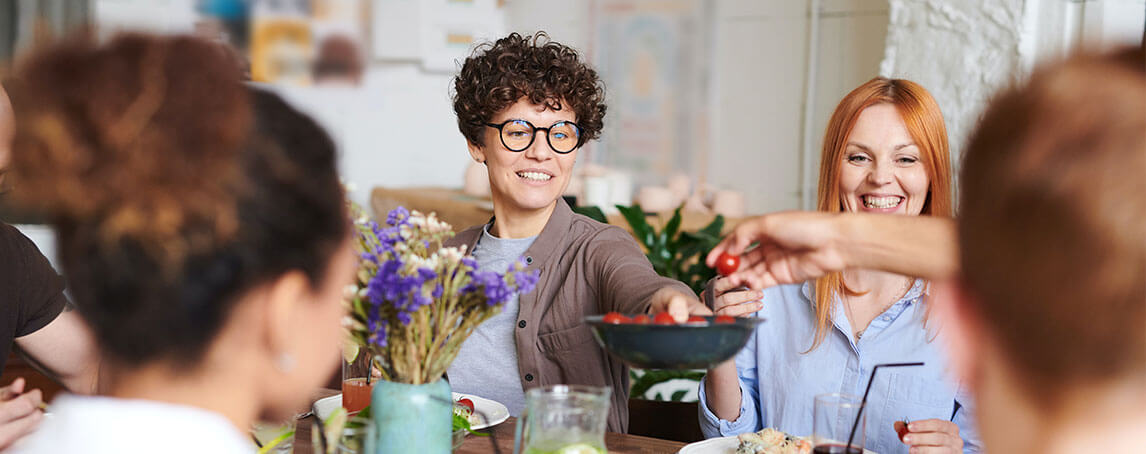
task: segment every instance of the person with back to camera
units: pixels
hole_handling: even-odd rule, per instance
[[[343,193],[336,171],[334,145],[319,125],[272,94],[242,85],[238,69],[218,46],[187,37],[118,36],[103,46],[77,39],[41,50],[28,58],[17,73],[20,95],[14,97],[17,125],[12,165],[20,199],[41,209],[57,232],[60,259],[79,312],[91,326],[108,373],[101,378],[101,396],[64,396],[53,403],[53,416],[17,453],[251,453],[256,449],[248,434],[252,422],[286,420],[302,409],[335,366],[342,333],[342,296],[356,269]]]
[[[561,196],[569,182],[580,147],[600,134],[606,109],[602,84],[595,70],[586,65],[575,50],[551,40],[542,32],[527,38],[515,33],[479,48],[466,61],[454,81],[454,109],[472,159],[487,166],[494,208],[494,218],[487,224],[462,231],[446,245],[467,247],[481,269],[503,271],[521,256],[529,269],[540,269],[539,283],[532,293],[513,297],[500,313],[478,327],[464,345],[447,373],[452,389],[502,401],[516,417],[524,409],[525,389],[554,384],[579,384],[612,388],[612,401],[607,430],[625,433],[628,423],[629,368],[596,345],[583,317],[613,311],[627,314],[669,312],[676,321],[685,321],[690,312],[709,313],[684,283],[657,275],[633,237],[621,228],[602,224],[574,213]]]
[[[923,367],[882,370],[875,377],[866,408],[865,447],[876,452],[977,452],[979,443],[965,386],[946,378],[947,361],[935,339],[943,333],[929,319],[928,282],[918,277],[875,270],[849,269],[802,283],[743,291],[729,278],[716,278],[704,292],[718,313],[753,314],[766,319],[736,358],[711,369],[701,383],[699,421],[706,436],[730,436],[772,427],[798,436],[811,436],[815,395],[833,393],[864,396],[875,364],[923,361]],[[948,218],[953,214],[950,161],[945,126],[938,104],[922,86],[908,80],[875,78],[847,94],[833,113],[825,135],[819,185],[819,211]],[[903,420],[912,421],[912,433],[900,438]]]
[[[721,253],[742,254],[743,268],[729,278],[755,288],[802,281],[845,269],[866,268],[920,275],[936,280],[934,316],[947,332],[943,337],[955,372],[966,382],[977,400],[976,414],[986,451],[1004,453],[1140,453],[1146,422],[1146,184],[1146,52],[1141,47],[1102,54],[1085,53],[1035,69],[1029,79],[994,96],[966,148],[961,178],[960,215],[956,220],[794,212],[761,216],[739,225],[707,258],[712,264]],[[759,241],[760,247],[745,253],[748,244]]]

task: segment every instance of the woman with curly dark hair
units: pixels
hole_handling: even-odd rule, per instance
[[[307,405],[309,392],[322,384],[334,369],[341,338],[342,294],[356,267],[332,141],[314,121],[293,109],[275,95],[243,86],[238,68],[219,46],[191,38],[124,35],[101,47],[80,39],[31,55],[17,74],[17,88],[12,91],[17,123],[12,159],[15,194],[45,215],[56,228],[60,261],[78,310],[91,327],[107,374],[101,375],[101,396],[64,396],[52,402],[53,417],[17,452],[36,453],[84,452],[250,453],[254,447],[246,432],[256,420],[285,420]]]
[[[479,48],[464,64],[454,83],[454,109],[473,160],[487,165],[495,215],[489,223],[468,229],[451,240],[450,246],[466,245],[481,268],[502,271],[522,256],[527,266],[541,271],[535,292],[510,299],[501,313],[481,325],[462,347],[448,374],[452,390],[480,395],[505,403],[515,417],[524,409],[524,389],[557,384],[574,384],[610,387],[613,391],[608,430],[622,432],[628,429],[628,368],[596,346],[583,316],[614,311],[626,314],[667,312],[680,322],[691,312],[709,313],[687,286],[678,281],[657,275],[637,243],[625,230],[575,214],[561,197],[571,176],[579,148],[602,132],[605,110],[603,85],[594,69],[583,63],[575,49],[549,40],[544,32],[527,37],[515,33]]]

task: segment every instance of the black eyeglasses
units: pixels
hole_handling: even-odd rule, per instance
[[[511,151],[518,152],[523,151],[532,145],[537,131],[545,131],[548,144],[556,152],[562,154],[570,153],[581,145],[581,128],[575,123],[567,121],[559,121],[547,128],[536,127],[531,123],[525,120],[511,119],[499,124],[485,123],[486,126],[498,129],[502,144]]]

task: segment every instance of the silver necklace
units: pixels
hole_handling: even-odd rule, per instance
[[[893,297],[889,302],[882,306],[878,313],[881,314],[888,309],[898,301],[905,296],[914,280],[910,277],[905,277],[905,281],[896,294],[897,296]],[[866,329],[866,327],[855,332],[855,338],[857,342],[861,339]],[[849,316],[854,320],[854,316],[851,310],[850,304],[846,304],[846,308]]]

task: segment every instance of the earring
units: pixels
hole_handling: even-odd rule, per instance
[[[280,353],[275,360],[275,366],[278,371],[284,373],[289,373],[294,369],[296,362],[293,356],[287,353]]]

